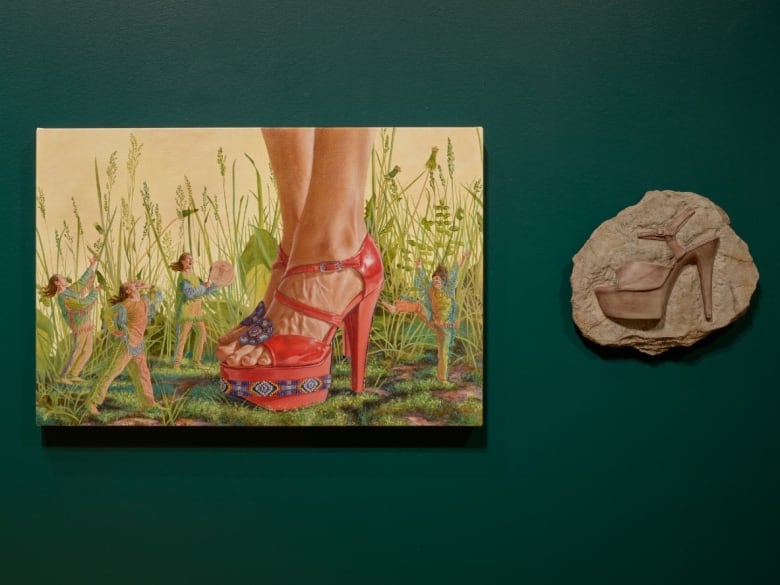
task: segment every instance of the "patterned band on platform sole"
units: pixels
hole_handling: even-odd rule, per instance
[[[230,396],[236,398],[249,399],[257,397],[264,398],[272,398],[308,394],[318,391],[329,390],[331,383],[331,376],[328,374],[320,377],[309,377],[296,380],[271,381],[265,380],[254,382],[230,380],[223,377],[220,382],[221,391]]]
[[[327,398],[332,376],[328,374],[320,377],[308,377],[297,380],[273,381],[265,380],[254,382],[229,380],[223,377],[219,380],[222,392],[235,401],[274,411],[281,411],[302,408],[323,402]]]

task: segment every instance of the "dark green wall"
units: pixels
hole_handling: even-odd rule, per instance
[[[4,265],[5,382],[0,417],[0,572],[14,583],[297,583],[320,582],[387,583],[774,583],[780,579],[780,495],[777,357],[773,328],[780,324],[777,263],[780,73],[780,11],[773,1],[661,1],[371,2],[159,1],[109,2],[4,0],[0,22],[0,182],[6,207],[0,216]],[[34,135],[35,127],[132,126],[251,126],[262,125],[483,125],[487,157],[487,426],[484,434],[441,433],[244,433],[173,436],[194,446],[164,446],[167,435],[101,435],[110,447],[95,448],[82,436],[46,437],[33,425]],[[747,241],[761,273],[760,290],[741,322],[693,348],[656,361],[598,350],[583,343],[570,320],[569,260],[599,223],[658,187],[706,194],[730,214],[735,231]]]

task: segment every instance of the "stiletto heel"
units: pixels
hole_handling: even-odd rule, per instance
[[[704,313],[706,320],[712,319],[712,278],[714,262],[719,242],[717,237],[684,249],[676,239],[677,232],[695,212],[691,210],[682,212],[670,220],[668,227],[640,233],[638,238],[665,241],[675,255],[675,263],[671,266],[642,262],[629,262],[621,266],[616,273],[616,282],[615,286],[597,287],[595,291],[600,307],[606,316],[613,319],[640,320],[660,320],[664,316],[670,295],[679,275],[684,267],[690,264],[696,265],[700,282]]]
[[[374,311],[381,291],[378,289],[368,294],[354,310],[346,316],[344,326],[345,347],[348,348],[351,361],[351,387],[354,392],[362,392],[365,387],[365,373],[369,336],[373,320]]]
[[[699,247],[701,251],[696,258],[696,262],[699,276],[705,316],[707,320],[712,320],[712,282],[714,262],[717,251],[719,240],[717,239],[708,242]]]
[[[352,358],[352,387],[355,392],[363,391],[368,340],[374,311],[383,283],[383,269],[380,252],[371,238],[367,235],[357,253],[345,260],[298,266],[288,269],[283,278],[302,273],[324,273],[351,269],[357,272],[363,283],[362,291],[349,302],[341,314],[333,314],[276,291],[274,301],[285,305],[304,316],[322,321],[330,326],[328,332],[322,340],[291,334],[274,334],[273,325],[265,316],[259,315],[259,321],[248,328],[240,340],[241,345],[262,345],[271,359],[271,365],[244,366],[221,363],[221,389],[227,395],[270,410],[286,410],[308,406],[325,400],[331,384],[332,341],[338,327],[344,325],[344,336]]]

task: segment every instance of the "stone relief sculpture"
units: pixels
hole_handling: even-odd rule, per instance
[[[728,215],[710,200],[698,194],[670,191],[650,191],[638,204],[629,207],[597,228],[574,258],[571,278],[573,319],[585,338],[601,345],[619,347],[633,347],[644,353],[655,355],[675,346],[690,346],[710,333],[733,322],[746,312],[758,281],[758,272],[747,246],[731,228]]]

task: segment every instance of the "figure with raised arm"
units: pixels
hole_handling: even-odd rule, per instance
[[[58,274],[51,275],[47,286],[39,288],[42,297],[50,298],[55,297],[61,313],[71,332],[73,340],[69,357],[60,375],[60,381],[66,384],[84,381],[80,374],[92,354],[94,341],[94,324],[92,320],[92,309],[98,298],[100,287],[94,287],[95,268],[98,261],[97,257],[93,256],[88,267],[80,278],[71,285],[65,276]]]
[[[457,326],[457,307],[455,301],[455,292],[459,271],[470,253],[464,252],[460,262],[450,271],[440,263],[434,271],[429,282],[422,268],[422,259],[417,259],[414,285],[419,299],[402,298],[392,303],[382,301],[382,306],[391,313],[414,313],[437,335],[437,379],[442,382],[448,382],[450,356]]]

